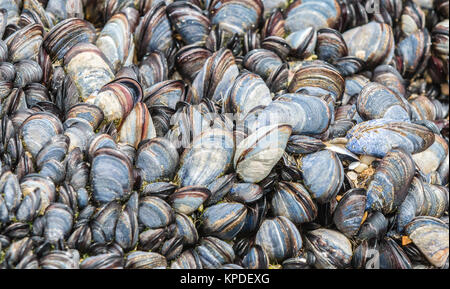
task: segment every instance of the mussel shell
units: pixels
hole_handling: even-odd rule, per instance
[[[235,169],[238,175],[246,182],[258,182],[265,178],[269,174],[271,170],[281,157],[283,153],[292,130],[290,125],[272,125],[262,127],[239,143],[236,149],[234,160]]]
[[[372,212],[367,218],[361,225],[360,229],[357,236],[358,240],[369,240],[375,238],[380,239],[386,234],[388,227],[388,221],[384,215],[380,212]]]
[[[203,268],[216,269],[220,267],[224,264],[234,262],[235,256],[232,246],[226,242],[216,237],[209,236],[201,239],[198,246],[194,247],[197,253]]]
[[[345,80],[337,69],[324,61],[317,60],[315,61],[308,61],[302,62],[302,65],[299,69],[295,71],[288,88],[289,92],[299,92],[303,89],[308,88],[315,88],[322,92],[321,94],[331,93],[335,101],[340,100],[345,88]]]
[[[367,191],[367,196],[366,209],[377,211],[381,210],[386,214],[391,212],[397,208],[404,200],[406,196],[408,188],[411,182],[415,172],[415,166],[411,155],[406,151],[400,148],[389,151],[378,166],[372,180],[369,184]]]
[[[343,167],[341,162],[337,155],[333,152],[328,150],[323,150],[311,154],[305,155],[301,160],[300,168],[302,172],[303,180],[306,187],[310,193],[312,198],[315,199],[319,203],[324,203],[328,202],[336,196],[343,183],[344,175]],[[325,182],[321,181],[323,180],[328,180]]]
[[[171,28],[169,19],[167,15],[166,6],[162,0],[154,6],[144,15],[141,23],[137,28],[136,40],[138,51],[138,58],[142,58],[145,54],[160,50],[167,58],[173,46],[173,41]]]
[[[212,16],[211,21],[211,25],[217,25],[220,29],[225,31],[231,35],[235,34],[242,35],[247,30],[258,25],[261,20],[264,8],[263,3],[259,0],[240,0],[242,1],[232,0],[222,1],[216,0],[212,0],[209,6],[209,11]]]
[[[138,241],[138,195],[135,191],[131,196],[126,205],[125,208],[118,218],[115,229],[115,241],[125,250],[130,250],[135,247]]]
[[[243,266],[247,269],[268,269],[269,263],[269,258],[267,254],[261,246],[257,245],[255,245],[250,248],[248,253],[244,256],[242,262]]]
[[[212,54],[205,62],[202,68],[198,73],[192,83],[193,103],[199,103],[201,99],[206,98],[210,99],[214,101],[219,101],[225,98],[230,83],[235,80],[239,73],[238,67],[235,63],[234,57],[229,49],[223,48]]]
[[[202,269],[202,263],[200,260],[199,255],[196,251],[192,249],[188,249],[181,253],[171,264],[170,268],[173,269]]]
[[[212,193],[206,187],[200,186],[188,186],[176,190],[174,193],[169,196],[169,200],[172,204],[173,209],[177,212],[189,215],[196,211],[209,197]]]
[[[189,2],[175,2],[167,6],[166,10],[170,21],[172,26],[181,38],[186,45],[192,44],[198,42],[204,41],[209,33],[211,26],[209,18],[204,15],[199,7]]]
[[[263,195],[263,191],[262,189],[259,185],[251,183],[234,183],[227,196],[227,200],[228,199],[238,202],[245,203],[251,203],[256,201],[260,199]]]
[[[270,260],[275,261],[281,261],[294,256],[299,252],[302,247],[302,239],[300,234],[294,224],[285,217],[280,216],[273,219],[266,219],[261,225],[255,237],[255,244],[260,245],[267,254]]]
[[[64,64],[66,72],[75,84],[80,96],[85,100],[94,92],[100,89],[114,78],[113,70],[110,63],[101,51],[95,45],[88,43],[79,43],[72,47],[64,56]]]
[[[106,203],[116,199],[121,199],[126,197],[131,191],[133,184],[132,166],[128,157],[120,151],[109,148],[101,148],[95,151],[91,166],[90,181],[93,191],[93,196],[96,201],[102,203]]]
[[[167,266],[167,260],[163,255],[153,252],[136,251],[129,254],[126,259],[124,267],[128,269],[165,269]]]
[[[285,216],[295,224],[298,224],[310,222],[317,217],[318,210],[316,205],[305,188],[300,183],[288,182],[279,182],[271,201],[271,209],[274,215],[279,216]]]
[[[225,240],[231,240],[237,235],[244,225],[245,218],[247,213],[245,206],[239,203],[220,203],[206,208],[201,218],[203,223],[202,227],[205,234],[215,236]]]
[[[292,4],[287,11],[285,25],[285,30],[292,32],[308,27],[313,27],[318,30],[318,29],[327,27],[334,28],[338,24],[341,13],[341,7],[338,1],[334,0],[326,0],[324,1],[312,0],[306,1],[297,1]]]
[[[448,225],[436,218],[432,217],[415,217],[410,223],[405,226],[405,231],[408,236],[419,249],[430,263],[439,268],[445,265],[449,252],[448,248],[449,244],[448,237],[449,232]]]
[[[190,147],[185,150],[180,160],[181,166],[177,174],[177,178],[181,181],[181,186],[198,185],[208,186],[210,184],[217,178],[224,173],[231,163],[234,150],[234,142],[233,137],[229,131],[218,129],[210,129],[205,131],[194,139]]]
[[[408,257],[401,247],[391,238],[385,237],[381,242],[379,252],[380,250],[379,261],[379,269],[411,269],[412,265]]]
[[[93,43],[96,38],[94,26],[87,21],[77,18],[69,18],[60,22],[51,29],[45,36],[42,45],[50,56],[53,62],[58,59],[62,60],[68,51],[73,47],[79,43]]]
[[[403,97],[399,96],[388,88],[381,84],[372,82],[363,87],[363,88],[360,92],[357,101],[357,109],[358,113],[362,118],[367,120],[370,119],[383,118],[404,121],[410,121],[410,108],[408,102]]]
[[[20,133],[22,140],[23,140],[27,150],[31,153],[34,158],[37,154],[46,143],[54,136],[62,133],[63,129],[62,124],[58,118],[52,114],[47,112],[37,112],[28,117],[20,127]]]
[[[348,141],[345,147],[354,153],[368,155],[379,157],[384,157],[388,151],[395,147],[403,148],[406,151],[413,154],[423,151],[433,144],[434,140],[434,135],[431,131],[424,127],[416,124],[385,119],[376,119],[363,122],[356,125],[348,132],[346,137]]]
[[[143,142],[139,147],[137,152],[136,165],[137,168],[141,169],[143,180],[149,183],[153,182],[159,179],[171,178],[178,164],[179,156],[173,144],[164,138],[154,138],[146,142]]]
[[[148,196],[140,199],[139,202],[139,207],[138,218],[141,223],[148,227],[152,229],[165,227],[174,221],[175,217],[172,208],[163,200],[159,198],[155,197]]]
[[[348,191],[347,191],[339,201],[334,212],[333,217],[333,221],[339,231],[340,231],[348,237],[354,236],[358,231],[363,220],[366,198],[366,193],[364,189],[353,189]]]
[[[73,222],[73,214],[71,209],[67,206],[63,204],[59,203],[55,203],[47,207],[45,214],[45,224],[44,235],[46,239],[51,243],[55,244],[60,240],[65,238],[68,234],[72,228]]]
[[[369,67],[374,67],[380,64],[388,64],[394,56],[394,37],[392,27],[387,24],[372,21],[367,24],[348,30],[342,35],[348,47],[348,54],[351,56],[355,56],[365,61]]]
[[[337,231],[326,229],[317,229],[307,233],[305,243],[306,241],[306,247],[313,252],[316,258],[314,265],[316,268],[321,269],[327,268],[328,269],[345,268],[350,265],[352,254],[352,246],[349,240],[342,234]]]

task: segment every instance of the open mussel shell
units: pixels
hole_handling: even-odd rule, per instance
[[[226,202],[211,206],[206,208],[201,218],[203,224],[202,227],[203,232],[207,235],[215,236],[222,239],[227,240],[231,240],[237,235],[244,225],[245,218],[247,213],[247,209],[243,204],[237,203],[226,203]]]
[[[264,179],[270,172],[275,165],[281,158],[292,130],[291,125],[283,125],[279,125],[263,126],[238,144],[234,158],[234,166],[237,174],[246,182],[256,183]]]
[[[271,261],[281,261],[294,256],[300,251],[303,245],[301,235],[293,223],[283,216],[280,216],[273,219],[266,219],[261,225],[255,237],[255,244],[260,245],[267,254]]]
[[[271,200],[271,209],[274,215],[279,216],[284,216],[290,220],[296,225],[313,221],[317,216],[318,210],[316,205],[305,188],[300,183],[288,182],[280,182]]]
[[[423,126],[411,123],[385,119],[376,119],[363,122],[356,125],[347,133],[346,137],[348,141],[346,145],[347,149],[356,154],[369,155],[377,157],[384,157],[392,148],[399,147],[412,154],[424,151],[434,143],[434,134],[430,130]]]
[[[369,67],[374,67],[380,64],[388,64],[392,59],[394,55],[394,37],[392,29],[388,24],[375,22],[373,21],[367,24],[348,30],[342,34],[348,48],[348,54],[351,56],[355,56],[365,61]],[[368,41],[368,35],[370,35],[370,41]]]
[[[372,82],[363,87],[363,88],[360,92],[357,101],[357,109],[358,113],[362,118],[367,120],[381,118],[392,119],[402,121],[410,121],[410,107],[407,101],[393,91],[381,84],[374,82]]]
[[[309,232],[306,235],[305,241],[307,250],[309,250],[315,255],[316,259],[314,266],[319,269],[321,268],[334,269],[338,268],[341,269],[346,268],[350,265],[352,254],[352,246],[349,240],[342,234],[337,231],[333,230],[320,228]]]
[[[329,150],[322,150],[317,152],[305,155],[300,162],[300,169],[302,173],[304,183],[310,194],[313,199],[320,203],[327,203],[336,196],[343,183],[344,173],[342,164],[337,154]],[[327,182],[323,182],[319,180],[327,180]]]
[[[398,208],[404,200],[406,196],[408,188],[411,182],[415,172],[415,166],[410,153],[400,148],[389,151],[378,166],[372,180],[367,189],[367,198],[366,209],[377,211],[381,210],[385,214],[389,213]]]
[[[352,189],[347,191],[339,201],[334,211],[333,217],[333,221],[339,231],[346,235],[347,237],[351,237],[357,234],[363,220],[364,216],[366,197],[366,193],[364,189]]]
[[[405,232],[408,236],[431,264],[439,268],[443,267],[448,258],[449,250],[448,248],[449,244],[448,240],[449,230],[448,225],[436,218],[432,217],[427,217],[415,217],[410,223],[405,226]]]
[[[96,150],[92,162],[90,176],[90,182],[92,187],[94,200],[101,203],[106,203],[116,199],[123,199],[130,194],[133,183],[132,166],[128,157],[120,151],[106,147]]]
[[[142,177],[145,182],[150,183],[159,179],[170,178],[172,177],[178,164],[179,157],[176,149],[171,142],[164,138],[154,138],[143,143],[139,147],[136,156],[136,167],[142,171]]]
[[[323,1],[317,0],[313,0],[309,1],[296,1],[290,5],[286,13],[285,30],[292,32],[300,30],[306,27],[314,27],[316,30],[329,27],[333,28],[338,24],[341,13],[341,7],[338,1],[334,0],[327,0]]]
[[[180,160],[181,166],[177,174],[177,178],[181,182],[181,186],[198,185],[208,186],[212,182],[218,177],[224,173],[231,164],[234,150],[234,142],[232,134],[228,131],[221,129],[210,129],[205,131],[194,139],[190,147],[185,150]]]

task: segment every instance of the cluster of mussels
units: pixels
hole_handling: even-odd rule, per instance
[[[193,0],[187,1],[135,0],[0,0],[0,268],[389,268],[449,268],[448,178],[449,174],[449,70],[449,0]]]

